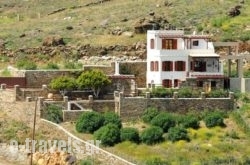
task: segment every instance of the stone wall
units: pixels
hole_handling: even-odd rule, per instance
[[[204,96],[200,98],[179,98],[175,96],[175,98],[150,98],[149,93],[145,98],[143,97],[124,97],[122,93],[117,94],[116,92],[115,97],[115,111],[120,115],[123,120],[135,119],[140,117],[143,113],[144,110],[149,107],[154,107],[162,111],[185,113],[189,111],[190,110],[202,111],[207,110],[213,110],[217,109],[226,111],[235,109],[234,108],[234,99],[231,92],[230,97],[226,98],[205,98]]]
[[[44,99],[43,97],[39,97],[38,100],[39,105],[38,108],[40,110],[40,114],[41,118],[45,118],[46,114],[46,110],[48,105],[53,104],[63,108],[63,121],[74,121],[83,113],[87,111],[92,110],[98,112],[103,113],[107,111],[114,111],[115,109],[115,101],[113,100],[93,100],[93,97],[91,96],[90,95],[88,100],[80,100],[70,101],[69,102],[68,97],[65,96],[63,101],[56,101]],[[81,108],[78,107],[81,106]],[[70,105],[70,109],[69,107]]]

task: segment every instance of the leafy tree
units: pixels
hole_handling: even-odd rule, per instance
[[[103,116],[104,116],[104,125],[106,125],[110,123],[114,124],[118,126],[118,128],[121,128],[122,127],[122,123],[120,118],[116,113],[112,112],[105,112]]]
[[[128,127],[126,128],[122,128],[120,131],[120,137],[121,141],[127,141],[125,140],[130,141],[137,143],[138,143],[140,139],[139,137],[139,133],[137,129],[136,128]]]
[[[152,127],[147,128],[144,130],[142,132],[140,136],[141,141],[146,144],[150,144],[149,145],[157,143],[162,141],[163,139],[163,129],[159,127],[155,126],[150,126]]]
[[[103,126],[104,121],[104,117],[100,114],[96,112],[92,111],[94,112],[85,112],[80,116],[76,122],[76,130],[79,132],[88,133],[92,133],[98,129]]]
[[[103,87],[111,83],[110,79],[100,70],[99,70],[95,69],[97,70],[92,70],[83,72],[77,79],[77,81],[79,88],[83,89],[84,88],[88,88],[92,89],[95,97],[98,97],[102,87]]]
[[[119,128],[114,124],[110,123],[102,127],[101,128],[94,132],[94,137],[98,140],[100,140],[102,145],[107,146],[112,146],[120,141],[120,132]]]
[[[62,76],[58,77],[54,79],[53,78],[49,85],[50,88],[57,90],[61,91],[60,92],[63,96],[65,95],[67,91],[72,90],[75,88],[76,88],[76,83],[74,78],[73,77],[65,76]]]

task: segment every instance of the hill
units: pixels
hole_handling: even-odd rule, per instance
[[[197,1],[189,0],[156,0],[128,0],[124,1],[118,0],[49,0],[45,1],[37,0],[1,0],[0,5],[0,40],[1,60],[11,63],[16,63],[16,59],[10,59],[8,58],[24,56],[23,54],[27,54],[39,56],[34,62],[50,61],[53,57],[54,61],[62,60],[66,57],[61,53],[66,50],[47,51],[45,47],[62,45],[73,51],[66,52],[70,59],[78,59],[85,55],[84,51],[87,46],[98,48],[87,52],[93,52],[86,55],[103,55],[103,47],[108,48],[115,45],[129,46],[134,45],[139,42],[146,43],[146,38],[145,29],[160,28],[160,29],[179,28],[183,28],[188,32],[196,31],[200,33],[207,33],[212,35],[214,41],[248,41],[250,38],[250,2],[242,0],[201,0]],[[30,48],[38,48],[31,52]],[[138,27],[144,29],[138,31]],[[84,49],[79,53],[78,49]],[[54,38],[59,39],[54,42]],[[59,55],[54,58],[54,54]],[[247,51],[250,48],[246,46]],[[53,51],[53,56],[50,56]]]

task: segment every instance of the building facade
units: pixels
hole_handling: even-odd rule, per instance
[[[223,72],[223,66],[220,62],[220,56],[215,53],[214,47],[212,42],[210,42],[210,37],[207,35],[198,35],[194,33],[189,35],[186,35],[183,30],[151,30],[147,32],[147,83],[150,87],[153,83],[156,86],[160,86],[170,88],[176,88],[180,87],[184,83],[188,83],[191,85],[201,87],[219,87],[224,86],[225,78]]]

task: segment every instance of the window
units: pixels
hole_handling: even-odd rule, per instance
[[[180,82],[180,80],[176,79],[174,81],[174,87],[178,87]]]
[[[150,71],[159,71],[159,66],[158,61],[151,61],[150,64]]]
[[[171,88],[172,86],[172,80],[170,79],[166,79],[162,80],[162,86],[167,88]]]
[[[162,64],[162,71],[173,71],[173,62],[171,61],[163,61]]]
[[[185,61],[176,61],[175,64],[175,71],[185,71],[186,70],[186,66],[184,65],[186,65]]]
[[[150,39],[150,49],[154,49],[154,43],[155,45],[154,40],[154,39]]]
[[[154,69],[155,71],[159,71],[159,68],[158,61],[155,61]]]
[[[162,39],[162,49],[177,49],[177,40],[175,39]]]
[[[201,80],[197,81],[197,87],[203,87],[203,81],[199,81]]]
[[[152,60],[150,63],[150,71],[154,71],[154,62]]]
[[[211,81],[211,87],[214,88],[216,87],[216,81]]]
[[[199,46],[199,42],[200,41],[197,40],[193,41],[193,46]]]

